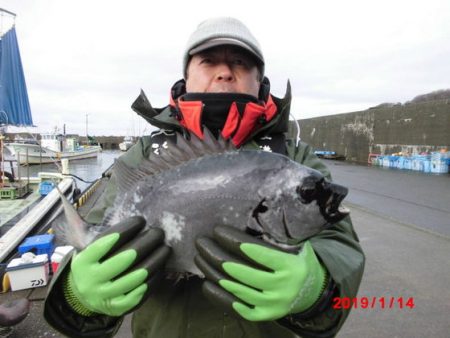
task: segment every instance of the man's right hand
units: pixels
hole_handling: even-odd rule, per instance
[[[164,233],[162,229],[152,228],[142,232],[146,221],[141,217],[135,216],[120,222],[103,233],[83,250],[76,254],[72,260],[70,272],[66,278],[64,288],[65,298],[72,308],[78,313],[85,316],[100,314],[112,316],[121,316],[136,309],[146,298],[161,276],[161,269],[169,256],[172,249],[164,244]]]

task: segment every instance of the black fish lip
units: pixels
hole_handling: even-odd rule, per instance
[[[341,203],[348,194],[348,188],[331,182],[323,181],[322,183],[323,189],[321,193],[321,198],[317,201],[319,205],[321,213],[327,222],[331,224],[338,222],[347,216],[350,212],[345,207],[341,206]]]

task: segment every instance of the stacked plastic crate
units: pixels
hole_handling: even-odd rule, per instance
[[[444,152],[432,152],[431,155],[424,154],[411,156],[385,155],[380,155],[373,159],[372,164],[385,167],[392,168],[418,171],[428,173],[437,173],[441,174],[450,172],[450,152]]]
[[[431,155],[431,168],[430,168],[432,173],[447,173],[449,172],[450,152],[432,152]]]
[[[417,171],[419,171],[429,173],[430,171],[430,155],[417,155],[412,158],[412,165],[411,169]]]

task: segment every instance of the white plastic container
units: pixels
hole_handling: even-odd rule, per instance
[[[51,257],[51,261],[52,271],[54,273],[56,273],[59,266],[60,261],[61,262],[65,255],[69,254],[73,249],[73,247],[71,246],[60,246],[55,248],[54,252]]]
[[[6,271],[8,274],[12,291],[22,290],[25,289],[45,286],[48,282],[49,273],[48,258],[47,254],[35,255],[31,253],[26,253],[20,258],[13,259],[7,266]]]

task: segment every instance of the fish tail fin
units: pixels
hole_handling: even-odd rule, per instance
[[[81,217],[77,211],[73,206],[67,199],[57,186],[55,186],[60,196],[62,202],[64,213],[66,219],[66,223],[57,223],[53,225],[53,229],[57,238],[66,244],[70,245],[74,247],[78,250],[84,249],[90,241],[91,237],[89,230],[88,223]]]

